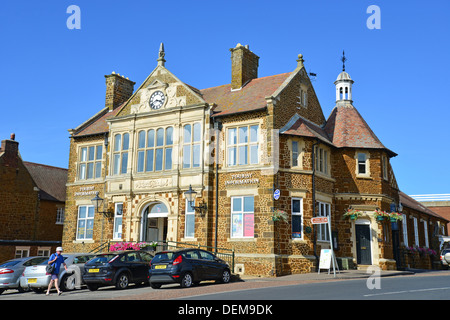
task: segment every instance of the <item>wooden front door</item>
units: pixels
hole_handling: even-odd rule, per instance
[[[371,253],[370,225],[355,225],[356,237],[357,259],[357,264],[368,265],[372,264]]]

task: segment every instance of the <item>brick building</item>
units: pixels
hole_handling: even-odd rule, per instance
[[[200,90],[183,82],[165,67],[165,53],[162,44],[156,67],[135,91],[133,81],[114,73],[106,76],[106,93],[105,106],[86,122],[70,130],[71,140],[63,246],[78,251],[92,250],[109,241],[174,241],[235,250],[236,271],[247,274],[270,275],[309,272],[316,268],[320,249],[330,247],[330,235],[323,225],[311,225],[311,218],[315,216],[329,216],[336,255],[360,265],[377,265],[385,269],[399,268],[401,224],[377,220],[375,213],[397,211],[401,202],[399,189],[389,160],[397,155],[381,143],[352,103],[352,78],[343,70],[336,80],[336,106],[326,120],[304,65],[303,56],[299,55],[293,72],[258,78],[259,57],[246,46],[238,44],[231,52],[231,84]],[[194,208],[186,202],[185,192],[191,187],[197,193]],[[91,200],[96,194],[106,200],[98,213]],[[444,218],[424,212],[431,223],[448,223]],[[354,220],[345,217],[349,210],[358,217]],[[287,213],[286,220],[277,218]]]
[[[0,221],[1,225],[0,232],[0,262],[17,257],[40,255],[48,255],[62,244],[62,237],[65,201],[65,186],[67,179],[67,169],[58,168],[29,162],[25,162],[21,159],[18,144],[13,134],[9,140],[2,140],[0,154]]]

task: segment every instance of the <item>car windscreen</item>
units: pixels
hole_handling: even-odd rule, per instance
[[[0,268],[10,267],[14,266],[22,261],[18,260],[14,260],[12,261],[8,261],[1,264],[0,263]]]
[[[44,261],[39,264],[40,265],[44,265],[48,264],[48,262],[50,258],[46,258]],[[64,260],[65,261],[66,261],[68,257],[67,256],[63,256]]]
[[[103,255],[97,256],[87,262],[86,265],[99,265],[108,263],[110,260],[117,256],[117,254],[105,254],[107,255]]]
[[[172,252],[160,252],[159,254],[158,252],[152,260],[151,263],[167,262],[172,261],[176,253]]]
[[[29,260],[22,265],[24,266],[30,266],[42,264],[44,263],[48,263],[48,257],[41,257],[37,258],[34,258]]]

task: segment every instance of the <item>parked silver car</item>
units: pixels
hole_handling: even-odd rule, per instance
[[[88,253],[63,253],[64,260],[68,269],[66,272],[65,268],[61,267],[58,277],[59,282],[59,286],[62,291],[69,291],[81,287],[84,283],[81,275],[84,273],[84,264],[95,256],[94,254]],[[27,267],[20,278],[20,286],[23,288],[29,288],[36,292],[43,292],[49,285],[51,276],[46,273],[46,267],[48,263],[48,258],[39,265]]]
[[[445,248],[447,249],[443,249],[440,254],[440,258],[441,264],[444,268],[448,268],[450,259],[450,254],[449,256],[450,250],[449,248]]]
[[[30,266],[37,265],[45,261],[48,261],[49,257],[37,256],[29,257],[20,258],[9,260],[0,264],[0,294],[2,294],[5,290],[10,289],[16,289],[20,291],[18,292],[23,292],[24,290],[20,285],[20,278],[25,268]]]

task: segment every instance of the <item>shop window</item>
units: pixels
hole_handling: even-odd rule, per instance
[[[227,135],[227,154],[228,152],[227,161],[227,165],[232,166],[254,164],[259,164],[258,149],[258,137],[259,125],[251,125],[249,126],[245,126],[234,128],[229,128]]]
[[[101,176],[102,153],[103,149],[102,145],[95,145],[93,146],[82,147],[80,150],[80,156],[78,170],[78,180],[84,180],[100,178]]]
[[[123,134],[116,134],[114,137],[113,161],[113,175],[125,174],[127,173],[128,159],[129,140],[129,136],[128,132]]]
[[[327,224],[318,224],[317,231],[317,240],[322,241],[330,241],[330,237]],[[318,207],[319,211],[318,212],[318,216],[324,216],[322,217],[330,216],[330,209],[331,205],[328,203],[318,202]]]
[[[114,228],[113,239],[121,240],[122,239],[122,235],[123,215],[123,203],[116,203],[115,205],[114,224]]]
[[[243,196],[241,197],[232,197],[231,200],[231,238],[254,238],[254,196]]]
[[[166,128],[158,128],[156,131],[153,129],[147,131],[143,130],[138,133],[137,172],[150,172],[168,170],[172,169],[173,132],[173,127],[168,127]]]
[[[291,211],[292,219],[292,238],[295,239],[302,239],[303,237],[303,232],[302,234],[303,226],[303,203],[302,198],[293,198],[292,201]]]
[[[190,203],[186,200],[185,221],[185,238],[194,238],[195,236],[195,211],[192,207],[195,206],[195,202],[191,204],[193,205],[191,207]]]
[[[183,128],[183,168],[193,168],[200,167],[201,157],[201,123],[195,123],[192,125],[187,123]]]
[[[94,206],[79,206],[78,210],[77,227],[77,234],[76,236],[77,240],[92,240],[93,238],[94,213]]]

